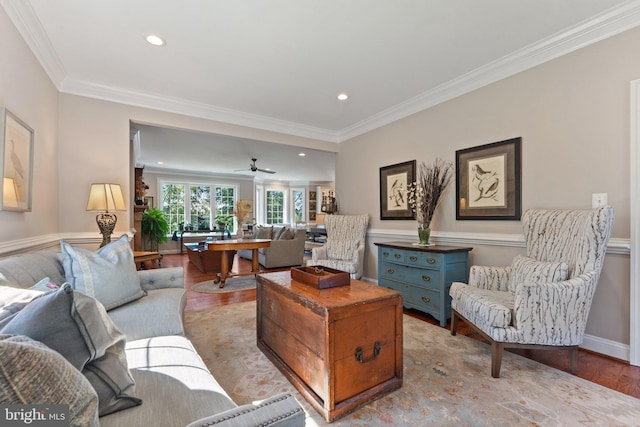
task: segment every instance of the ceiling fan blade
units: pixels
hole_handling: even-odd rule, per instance
[[[277,172],[269,170],[261,169],[258,168],[257,170],[261,172],[262,172],[273,174]]]

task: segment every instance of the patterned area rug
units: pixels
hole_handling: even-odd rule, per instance
[[[505,352],[500,379],[490,377],[490,349],[488,345],[463,336],[451,336],[449,331],[404,315],[404,383],[402,388],[383,397],[330,424],[337,427],[354,426],[636,426],[640,419],[640,400],[606,388],[509,352]],[[324,420],[257,348],[255,330],[256,302],[246,302],[195,312],[188,312],[185,316],[187,334],[217,380],[237,404],[244,404],[263,399],[278,392],[291,391],[307,411],[307,426],[327,426]]]
[[[220,289],[219,284],[214,284],[213,280],[209,280],[197,283],[193,285],[192,290],[197,292],[208,293],[217,293],[232,292],[236,291],[256,288],[256,281],[255,276],[248,276],[244,277],[230,278],[225,281],[225,287]]]

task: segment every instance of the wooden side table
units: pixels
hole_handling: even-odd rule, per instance
[[[144,266],[144,269],[150,269],[161,268],[162,266],[161,262],[163,255],[158,252],[138,251],[133,251],[134,257],[134,261],[138,270],[142,269]]]

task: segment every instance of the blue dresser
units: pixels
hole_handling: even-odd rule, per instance
[[[451,316],[451,298],[448,292],[453,281],[467,282],[469,269],[468,261],[469,247],[436,246],[421,247],[408,242],[384,242],[375,244],[378,248],[378,285],[397,290],[403,294],[403,303],[404,307],[416,309],[430,314],[440,321],[440,325],[444,327]]]

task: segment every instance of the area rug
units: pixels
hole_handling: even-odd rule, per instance
[[[329,424],[336,427],[357,426],[630,426],[640,424],[640,400],[606,388],[509,352],[505,352],[500,379],[490,377],[490,349],[488,345],[464,336],[451,336],[448,330],[404,315],[404,380],[403,387]],[[256,346],[256,302],[246,302],[185,314],[186,332],[214,376],[237,404],[245,404],[263,399],[279,392],[292,392],[307,412],[307,426],[329,426]]]
[[[216,293],[233,292],[241,290],[252,289],[256,289],[256,280],[254,275],[232,278],[228,278],[225,282],[224,288],[220,288],[219,284],[214,284],[212,280],[203,281],[195,284],[192,286],[191,290],[204,293]]]

